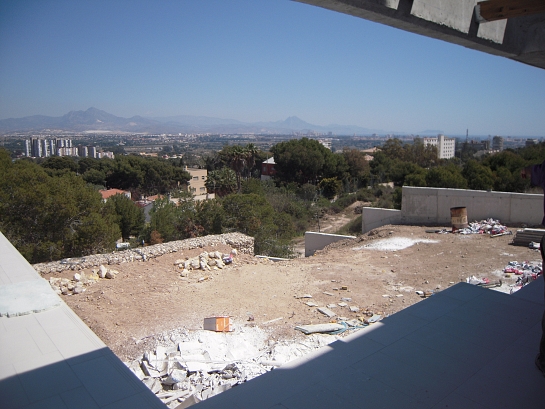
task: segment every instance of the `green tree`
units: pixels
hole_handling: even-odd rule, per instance
[[[118,194],[110,197],[107,201],[107,205],[112,206],[112,210],[116,215],[116,221],[121,231],[122,238],[126,241],[131,236],[138,236],[143,229],[145,220],[144,211],[140,208],[130,199],[124,195]]]
[[[231,168],[225,167],[221,169],[208,172],[207,179],[205,185],[208,191],[214,193],[219,196],[225,196],[232,193],[236,191],[237,187],[237,181],[235,172]]]
[[[274,145],[271,150],[274,156],[276,174],[275,179],[283,183],[295,182],[300,185],[307,183],[317,184],[324,177],[330,178],[335,176],[341,180],[346,177],[345,173],[348,169],[344,157],[340,154],[335,154],[318,142],[318,141],[306,138],[296,140],[292,140]]]
[[[488,190],[492,189],[494,182],[494,177],[493,173],[489,167],[484,166],[480,164],[474,160],[470,160],[465,163],[462,174],[467,181],[468,188],[474,190]]]
[[[28,261],[33,263],[61,258],[86,255],[95,252],[109,251],[115,247],[115,242],[121,234],[115,222],[114,215],[105,208],[99,193],[85,184],[82,178],[69,171],[52,177],[40,166],[28,161],[18,161],[0,172],[0,228],[8,238]]]

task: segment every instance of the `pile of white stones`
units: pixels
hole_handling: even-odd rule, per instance
[[[195,331],[190,334],[186,333],[178,343],[177,337],[171,334],[163,337],[163,342],[152,351],[145,352],[141,359],[125,363],[146,386],[154,393],[170,408],[176,408],[183,402],[185,407],[213,396],[265,373],[278,366],[309,353],[338,339],[337,337],[329,335],[311,335],[300,341],[291,340],[281,341],[267,340],[267,334],[257,327],[243,327],[231,333],[219,333],[208,331]]]
[[[226,264],[230,264],[238,253],[236,249],[232,249],[230,254],[224,254],[218,251],[210,252],[203,252],[197,257],[182,259],[178,259],[173,263],[180,269],[182,269],[181,274],[182,277],[188,277],[190,270],[213,270],[224,269]]]
[[[75,273],[72,280],[66,278],[50,277],[49,282],[54,291],[58,294],[68,295],[84,293],[85,287],[96,283],[100,278],[105,279],[114,279],[119,273],[117,270],[109,269],[102,265],[97,269],[93,269],[90,275],[83,272]]]
[[[254,243],[254,238],[240,233],[227,233],[219,235],[213,235],[152,245],[143,247],[110,253],[91,255],[84,257],[64,259],[59,261],[35,264],[33,266],[36,271],[41,274],[56,273],[68,270],[73,270],[78,271],[83,269],[97,267],[101,265],[114,265],[127,262],[142,261],[146,261],[152,258],[182,250],[189,250],[197,248],[212,247],[222,244],[228,245],[238,250],[239,253],[253,255]]]

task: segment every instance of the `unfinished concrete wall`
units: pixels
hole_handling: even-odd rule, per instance
[[[543,195],[500,192],[476,191],[470,190],[411,187],[402,187],[402,203],[401,218],[403,224],[422,223],[450,225],[451,220],[450,207],[467,207],[468,221],[480,220],[488,218],[498,219],[504,224],[510,225],[523,223],[529,225],[541,225],[543,214]]]
[[[495,192],[454,189],[411,187],[402,187],[402,210],[381,209],[365,207],[362,212],[362,234],[386,224],[424,224],[450,226],[451,220],[450,207],[466,207],[469,222],[490,218],[499,219],[503,224],[510,225],[525,224],[529,226],[540,226],[543,216],[543,194],[526,194],[503,192]]]
[[[350,236],[330,234],[325,233],[313,232],[305,232],[305,257],[312,256],[316,251],[324,248],[328,245],[335,242],[342,240],[355,238],[355,236]]]
[[[401,211],[399,210],[377,208],[365,207],[362,210],[362,232],[365,233],[374,229],[382,226],[388,224],[399,224],[402,222]]]

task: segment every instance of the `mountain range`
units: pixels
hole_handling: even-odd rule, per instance
[[[128,118],[119,117],[95,108],[90,108],[85,111],[72,111],[60,117],[37,115],[20,118],[12,118],[0,120],[0,133],[40,131],[62,131],[83,132],[87,131],[143,133],[147,134],[168,133],[254,133],[283,134],[297,132],[313,132],[326,133],[330,132],[337,135],[369,135],[375,133],[385,135],[385,131],[360,127],[353,125],[343,125],[333,124],[325,126],[314,125],[306,122],[295,116],[291,116],[282,121],[249,123],[231,119],[224,119],[211,117],[182,115],[165,117],[149,117],[135,116]]]

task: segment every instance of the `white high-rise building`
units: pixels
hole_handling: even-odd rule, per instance
[[[455,138],[449,138],[442,135],[438,135],[437,137],[423,138],[423,142],[425,146],[431,145],[437,147],[438,157],[440,159],[449,159],[455,157]]]

